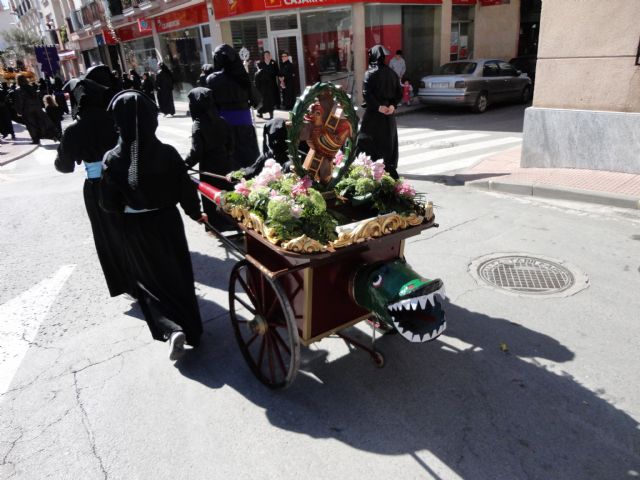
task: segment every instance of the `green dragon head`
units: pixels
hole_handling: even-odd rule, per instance
[[[404,260],[391,261],[362,266],[352,277],[352,295],[356,303],[376,314],[378,318],[397,330],[403,337],[412,342],[424,342],[436,339],[446,328],[445,314],[441,303],[446,299],[443,283],[440,279],[429,280],[416,273]]]

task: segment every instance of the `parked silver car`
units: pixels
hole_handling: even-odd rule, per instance
[[[532,94],[532,84],[530,79],[524,74],[505,61],[494,59],[477,59],[450,62],[440,67],[439,74],[427,76],[421,79],[418,96],[421,102],[430,105],[468,106],[478,113],[484,112],[490,103],[509,101],[529,102]]]

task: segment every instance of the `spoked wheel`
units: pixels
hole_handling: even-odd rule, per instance
[[[235,265],[231,273],[229,288],[229,304],[230,316],[235,335],[243,355],[249,366],[259,380],[272,389],[284,388],[292,383],[298,371],[300,358],[300,345],[297,327],[293,311],[283,288],[275,281],[266,276],[246,260],[242,260]]]

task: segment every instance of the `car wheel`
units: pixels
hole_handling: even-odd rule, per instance
[[[525,87],[522,92],[521,97],[521,103],[526,104],[530,102],[532,95],[531,96],[532,91],[530,86],[525,86]]]
[[[476,113],[484,113],[486,110],[488,106],[488,97],[486,92],[481,92],[478,96],[476,100],[475,104],[473,107],[473,111]]]

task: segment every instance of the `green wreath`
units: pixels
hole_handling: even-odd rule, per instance
[[[323,91],[329,90],[335,101],[343,106],[345,118],[351,123],[352,135],[347,140],[343,148],[345,160],[341,169],[334,170],[331,181],[325,186],[314,180],[314,188],[321,190],[332,190],[346,172],[355,157],[355,142],[358,129],[358,118],[352,101],[344,90],[330,82],[319,82],[306,88],[302,96],[298,97],[290,115],[291,126],[288,132],[289,154],[296,172],[301,177],[306,175],[298,148],[300,134],[304,121],[304,116],[309,108]]]

